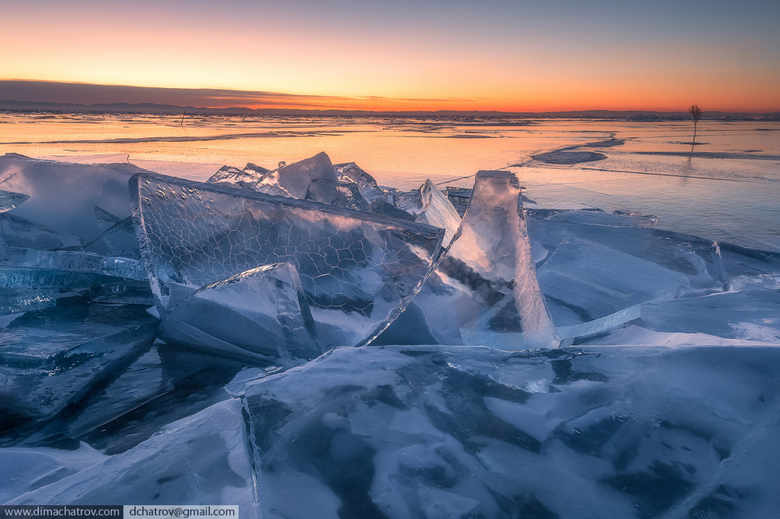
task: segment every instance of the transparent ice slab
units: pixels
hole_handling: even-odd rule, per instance
[[[74,251],[52,251],[15,247],[0,247],[0,315],[38,309],[55,304],[57,299],[80,294],[86,295],[91,291],[105,301],[119,302],[119,295],[132,291],[137,298],[148,299],[147,276],[141,260],[118,257],[105,257],[93,253]]]
[[[95,214],[100,226],[103,230],[97,237],[84,245],[81,250],[107,256],[116,256],[136,259],[140,259],[140,254],[131,217],[121,218],[95,206]]]
[[[56,289],[40,289],[32,291],[28,288],[12,288],[0,287],[0,316],[10,314],[29,311],[40,310],[48,307],[55,306],[57,298],[61,297],[61,291]],[[2,272],[0,272],[0,279],[2,279]]]
[[[338,179],[335,169],[326,153],[322,152],[314,156],[279,168],[276,172],[278,185],[286,191],[292,198],[311,200],[331,205],[338,197],[336,185]]]
[[[212,175],[207,181],[209,183],[224,183],[257,190],[257,185],[270,171],[270,170],[248,163],[243,170],[229,166],[224,166]]]
[[[192,291],[185,285],[172,284],[168,307],[162,315],[161,337],[165,340],[191,345],[205,349],[218,349],[226,355],[255,356],[259,359],[287,364],[297,359],[311,359],[324,352],[318,344],[314,321],[296,269],[290,262],[257,267]]]
[[[173,422],[194,414],[229,397],[224,387],[247,363],[243,360],[228,359],[224,355],[207,353],[157,340],[146,355],[149,362],[145,364],[140,363],[145,357],[140,357],[101,391],[95,392],[79,403],[76,414],[70,413],[57,423],[53,421],[44,436],[63,435],[75,437],[108,454],[115,454],[127,451],[156,434]],[[79,427],[79,423],[94,423],[93,418],[108,419],[101,427]],[[156,351],[159,359],[150,355]]]
[[[651,301],[669,300],[678,297],[719,292],[728,289],[734,279],[780,272],[780,254],[747,249],[687,235],[647,227],[635,221],[635,216],[610,215],[596,211],[563,211],[533,210],[529,218],[529,231],[535,247],[544,252],[537,262],[538,279],[556,324],[566,326],[606,316],[631,305]]]
[[[756,288],[750,288],[736,292],[728,292],[706,296],[682,298],[674,301],[659,303],[650,303],[643,305],[641,326],[657,331],[664,332],[701,333],[735,339],[749,339],[780,344],[780,291],[776,290]]]
[[[94,212],[94,207],[98,206],[122,219],[130,215],[126,191],[126,184],[131,175],[145,170],[127,163],[86,165],[35,159],[16,154],[0,155],[0,183],[2,189],[27,195],[31,197],[13,211],[14,215],[49,229],[60,235],[76,235],[84,244],[92,240],[102,231]]]
[[[355,345],[368,343],[395,319],[419,290],[438,258],[443,231],[429,226],[315,203],[144,173],[133,178],[130,183],[138,235],[152,290],[162,317],[171,307],[172,290],[183,287],[192,291],[259,267],[275,263],[289,263],[295,266],[314,321],[318,342],[324,348],[340,345]]]
[[[49,251],[17,247],[0,247],[0,269],[32,269],[44,271],[70,272],[76,274],[92,274],[98,276],[106,276],[138,281],[146,279],[146,275],[143,264],[138,260],[122,257],[108,257],[89,252],[71,251]]]
[[[459,230],[461,222],[461,217],[450,201],[429,179],[419,189],[408,192],[402,192],[396,193],[394,199],[397,207],[414,217],[415,221],[428,224],[446,230],[442,245],[446,249]]]
[[[150,346],[155,336],[156,321],[145,313],[142,307],[130,306],[126,307],[87,305],[75,301],[71,303],[60,303],[58,307],[36,312],[29,312],[13,321],[0,336],[0,376],[3,380],[0,390],[0,406],[4,413],[35,419],[50,419],[69,404],[85,396],[94,385],[113,376],[117,369]]]
[[[591,241],[572,239],[557,246],[538,269],[538,279],[545,296],[556,304],[563,305],[581,316],[584,321],[603,317],[622,309],[642,302],[659,299],[672,299],[681,295],[691,287],[689,277],[682,273],[652,262]]]
[[[33,248],[45,250],[81,246],[81,241],[77,236],[65,233],[59,233],[45,226],[31,222],[12,213],[0,213],[0,242],[10,246]]]
[[[157,348],[153,347],[137,359],[113,381],[100,391],[90,394],[85,406],[78,411],[72,418],[68,419],[64,427],[58,427],[63,434],[71,438],[78,438],[157,397],[173,390],[174,386],[166,372]]]
[[[537,282],[521,199],[521,191],[516,178],[512,173],[501,171],[480,171],[476,176],[474,193],[459,230],[436,270],[414,303],[422,310],[428,328],[438,342],[445,344],[462,344],[466,340],[476,340],[478,344],[497,345],[508,347],[550,346],[556,345],[553,327]]]
[[[469,204],[472,193],[472,189],[447,186],[445,192],[448,198],[455,208],[459,215],[463,216]]]
[[[229,166],[224,166],[208,179],[208,183],[244,188],[269,195],[318,201],[338,207],[362,211],[368,211],[388,216],[406,219],[413,219],[412,215],[394,206],[394,190],[380,187],[372,176],[353,163],[331,164],[327,154],[321,153],[315,156],[292,164],[280,163],[279,169],[271,170],[249,163],[242,169]]]
[[[391,201],[385,191],[380,187],[372,176],[353,162],[334,165],[339,181],[352,183],[357,186],[360,195],[369,205],[373,206],[377,204],[387,203]]]

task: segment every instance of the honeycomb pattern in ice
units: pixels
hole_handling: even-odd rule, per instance
[[[129,181],[140,248],[148,271],[152,289],[162,314],[168,305],[169,283],[182,284],[196,289],[261,265],[289,262],[297,269],[323,345],[355,345],[368,343],[392,321],[419,290],[438,258],[443,231],[432,227],[361,212],[346,210],[308,201],[279,197],[151,174],[139,174]]]

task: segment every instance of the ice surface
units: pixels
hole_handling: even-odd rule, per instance
[[[61,303],[57,307],[35,312],[29,312],[17,318],[5,328],[0,336],[0,378],[3,382],[0,386],[0,408],[4,417],[12,423],[0,423],[0,429],[13,425],[13,416],[40,419],[51,418],[70,403],[84,396],[98,382],[112,376],[115,370],[150,346],[154,338],[156,322],[138,307],[105,307],[101,305],[86,305],[77,300],[72,302]]]
[[[520,202],[520,189],[516,178],[512,173],[501,171],[482,171],[477,174],[473,196],[469,207],[464,216],[459,233],[452,242],[447,253],[415,302],[422,311],[428,328],[438,342],[445,344],[461,344],[465,341],[474,341],[478,344],[501,345],[506,347],[551,346],[555,344],[553,327],[537,282],[526,225],[526,219]]]
[[[161,335],[163,339],[206,349],[220,348],[224,353],[244,356],[255,355],[262,360],[289,363],[296,359],[311,359],[323,352],[317,341],[314,321],[296,269],[289,262],[254,268],[192,291],[185,286],[172,284],[168,307],[162,315]]]
[[[102,456],[84,446],[76,452],[92,459],[78,467],[64,460],[58,462],[76,471],[43,486],[16,484],[16,489],[28,491],[7,500],[14,503],[109,504],[123,503],[188,504],[220,503],[240,505],[241,517],[254,517],[254,490],[239,401],[229,400],[209,407],[200,412],[171,424],[154,436],[124,453],[109,457]],[[40,450],[17,449],[0,449],[0,460],[9,459],[27,460],[40,454]],[[37,472],[43,472],[47,467],[43,466]]]
[[[612,213],[607,213],[603,211],[594,209],[590,210],[552,210],[540,211],[540,213],[547,214],[547,220],[554,222],[563,222],[582,225],[598,225],[610,227],[628,227],[649,226],[657,223],[657,218],[651,215],[639,215],[626,212],[616,211]]]
[[[611,215],[597,211],[564,211],[534,210],[529,212],[529,232],[533,240],[552,252],[559,245],[575,239],[587,240],[659,265],[687,276],[693,289],[722,289],[724,277],[746,274],[752,275],[774,271],[780,267],[780,254],[751,250],[727,244],[717,244],[710,240],[644,226],[641,222],[621,214]]]
[[[108,456],[82,443],[78,450],[15,447],[0,449],[0,473],[4,478],[2,498],[11,503],[107,503],[114,502],[197,503],[205,496],[216,503],[240,503],[243,517],[253,517],[259,505],[261,517],[436,517],[443,516],[527,517],[584,517],[594,508],[620,518],[681,517],[727,510],[730,517],[764,517],[780,504],[772,484],[773,468],[780,460],[777,444],[780,385],[768,367],[780,361],[776,348],[587,348],[528,353],[473,347],[342,347],[305,365],[285,372],[242,379],[244,398],[219,402],[166,426],[137,445]],[[159,361],[148,354],[128,369],[129,380],[119,385],[132,392],[160,387]]]
[[[593,337],[599,337],[608,332],[617,329],[640,319],[642,314],[642,305],[638,304],[617,311],[611,314],[575,325],[562,326],[556,327],[556,333],[563,343],[568,345],[575,341],[582,343],[586,339]]]
[[[335,345],[354,345],[368,343],[395,318],[418,291],[438,257],[443,231],[428,226],[366,213],[350,211],[302,200],[296,200],[144,173],[131,180],[131,195],[135,204],[137,230],[152,289],[163,320],[171,304],[172,290],[185,289],[190,292],[250,270],[275,263],[290,263],[296,267],[314,321],[317,340],[326,349]],[[308,164],[309,169],[326,163],[325,158]]]
[[[757,288],[751,288],[737,292],[728,292],[706,296],[682,298],[674,301],[648,304],[643,305],[641,325],[652,330],[667,332],[704,333],[726,338],[749,340],[758,340],[780,344],[780,291]]]
[[[12,499],[27,492],[43,487],[103,460],[107,457],[86,445],[82,445],[76,450],[69,450],[49,448],[0,448],[0,480],[4,481],[0,488],[0,502],[7,503]]]
[[[162,402],[166,396],[175,393],[177,384],[185,377],[202,370],[196,367],[187,369],[182,366],[172,366],[165,354],[166,345],[159,342],[123,369],[109,375],[103,383],[96,386],[81,398],[72,402],[55,419],[35,424],[34,429],[22,437],[19,445],[72,445],[76,439],[88,438],[93,445],[109,452],[114,449],[106,449],[99,440],[105,434],[111,435],[112,429],[125,418],[146,407],[154,407],[155,402],[160,402],[160,408],[165,408],[171,402]],[[109,446],[113,447],[129,443],[128,449],[146,438],[134,438],[137,434],[119,434]],[[150,416],[145,422],[148,426],[153,420]]]
[[[533,155],[533,159],[544,163],[565,165],[604,160],[608,157],[605,154],[591,151],[569,151],[558,150],[549,152]]]
[[[780,351],[773,349],[704,348],[679,350],[612,348],[556,350],[538,354],[519,354],[485,348],[440,346],[339,349],[302,367],[261,379],[250,385],[244,397],[263,514],[288,518],[370,516],[403,517],[586,517],[593,511],[618,518],[679,517],[724,505],[734,517],[762,517],[780,505],[771,472],[780,459],[780,450],[772,440],[780,431],[777,415],[780,383],[767,367],[780,361]]]

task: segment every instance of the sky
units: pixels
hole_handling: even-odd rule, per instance
[[[182,105],[391,110],[462,110],[551,111],[596,109],[681,111],[694,102],[709,110],[763,112],[780,110],[780,4],[779,0],[705,1],[676,0],[634,1],[412,0],[191,1],[137,0],[129,2],[39,0],[3,0],[0,27],[0,80],[37,80],[51,83],[38,85],[0,82],[0,99],[91,103],[143,101]],[[148,87],[144,89],[95,89],[91,84]]]

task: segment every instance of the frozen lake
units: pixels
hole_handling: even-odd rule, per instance
[[[248,162],[275,168],[279,161],[292,162],[324,151],[336,162],[354,161],[384,184],[411,189],[429,178],[438,183],[471,187],[474,178],[451,180],[475,174],[479,169],[511,169],[527,189],[527,196],[535,202],[528,207],[553,208],[588,208],[628,211],[658,216],[658,227],[765,250],[780,250],[780,123],[701,121],[694,153],[690,153],[691,124],[684,122],[638,122],[552,119],[530,120],[469,120],[453,121],[410,119],[311,117],[251,117],[48,114],[0,114],[0,152],[79,162],[128,162],[154,171],[203,181],[224,164],[241,167]],[[598,160],[573,164],[554,164],[532,159],[536,155],[564,148],[574,153],[590,152]]]
[[[705,123],[692,153],[685,123],[615,123],[606,121],[461,121],[4,116],[0,137],[0,501],[18,503],[232,503],[240,506],[240,517],[582,517],[593,509],[615,517],[770,517],[779,507],[772,471],[780,463],[780,254],[755,249],[778,249],[777,124]],[[385,184],[411,189],[429,178],[441,185],[475,186],[462,219],[449,197],[427,180],[418,190],[402,191],[381,188],[353,160]],[[657,226],[754,247],[717,246],[707,239],[657,229]],[[654,217],[576,209],[596,207]],[[519,199],[536,210],[521,212]]]

